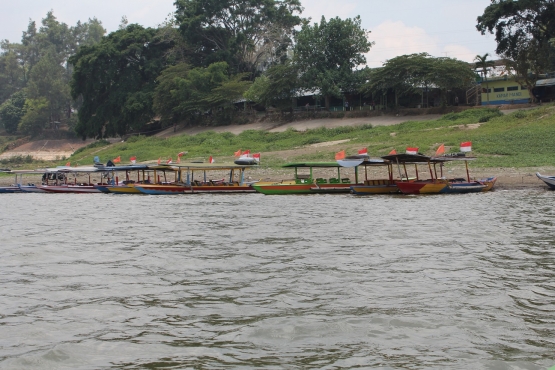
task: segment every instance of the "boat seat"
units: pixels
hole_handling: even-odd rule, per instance
[[[341,182],[340,179],[336,178],[330,178],[329,181],[330,184],[337,184]]]
[[[317,178],[316,181],[317,184],[324,184],[328,183],[327,179],[323,178]]]
[[[343,183],[349,183],[351,182],[350,179],[351,178],[342,178],[341,181]]]

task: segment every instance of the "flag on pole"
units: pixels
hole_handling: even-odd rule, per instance
[[[182,157],[185,153],[186,152],[182,152],[178,153],[178,158]]]
[[[335,156],[335,160],[340,160],[344,159],[346,155],[345,150],[343,150],[341,151],[336,153]]]
[[[71,166],[70,162],[67,162],[65,165],[65,166],[70,167]]]
[[[214,163],[215,161],[211,155],[209,158],[209,163]]]
[[[249,155],[250,154],[250,150],[247,150],[243,152],[242,155]]]
[[[136,156],[132,156],[131,158],[130,156],[130,162],[133,164],[137,163],[136,162]]]
[[[242,153],[241,150],[239,150],[235,152],[234,155],[236,157],[240,157]]]
[[[406,154],[418,154],[418,149],[420,148],[416,147],[407,147],[406,150]]]
[[[161,158],[160,156],[157,162],[158,165],[162,164],[161,163]]]
[[[361,155],[368,155],[368,151],[367,148],[362,149],[358,150],[358,154]]]
[[[436,156],[438,156],[445,153],[445,148],[444,144],[442,144],[437,148],[436,152]]]
[[[389,155],[393,155],[397,154],[396,150],[394,149],[390,151],[389,154]]]
[[[463,152],[470,152],[472,150],[471,146],[471,142],[469,141],[467,142],[462,142],[460,145],[460,151]]]
[[[111,161],[114,163],[120,163],[121,161],[121,156],[119,156]]]
[[[167,160],[166,164],[171,164],[172,162],[172,158],[171,157]]]
[[[253,158],[258,162],[260,162],[260,153],[255,153],[254,155],[253,153]]]

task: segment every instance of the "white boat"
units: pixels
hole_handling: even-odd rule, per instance
[[[546,176],[542,175],[538,172],[537,171],[536,175],[538,178],[548,185],[550,189],[555,189],[555,176]]]

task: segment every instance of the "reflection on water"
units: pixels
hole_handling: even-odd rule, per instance
[[[555,364],[555,273],[554,192],[499,191],[490,193],[449,196],[392,196],[356,197],[345,195],[283,196],[244,195],[142,196],[16,194],[2,195],[0,267],[0,369],[84,368],[357,368],[544,369]]]

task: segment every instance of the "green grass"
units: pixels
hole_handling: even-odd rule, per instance
[[[250,149],[252,153],[261,152],[263,166],[276,167],[288,162],[299,161],[332,161],[337,150],[345,149],[348,155],[357,153],[358,149],[366,147],[372,156],[386,155],[394,148],[401,153],[408,146],[418,146],[422,154],[433,155],[440,144],[445,144],[448,152],[457,152],[462,141],[472,141],[472,155],[480,158],[472,166],[487,167],[532,167],[548,165],[555,165],[555,108],[551,103],[541,107],[505,115],[495,109],[481,108],[471,109],[458,113],[450,113],[437,120],[427,121],[409,121],[398,125],[373,127],[369,125],[328,128],[323,127],[305,131],[288,130],[277,133],[249,130],[237,135],[230,133],[205,132],[195,135],[184,135],[166,138],[135,136],[122,143],[110,144],[105,141],[99,141],[79,150],[69,159],[59,161],[59,165],[69,161],[74,165],[91,165],[95,156],[99,156],[102,162],[121,156],[123,163],[129,163],[130,156],[136,156],[138,162],[155,161],[160,157],[164,160],[170,157],[177,160],[177,153],[184,151],[188,152],[183,161],[201,158],[205,160],[212,155],[218,163],[234,161],[233,153],[239,149],[243,150]],[[312,144],[348,139],[347,143],[336,146],[322,147],[309,153],[285,156],[280,151],[301,148]]]

